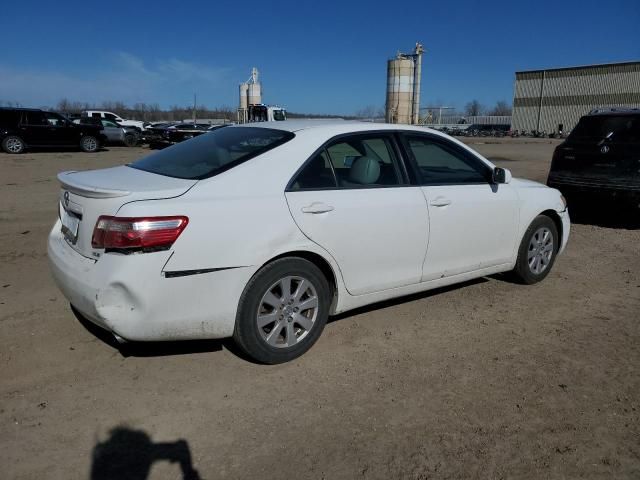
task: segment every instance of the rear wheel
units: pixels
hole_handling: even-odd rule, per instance
[[[85,152],[90,153],[96,152],[99,148],[99,143],[96,137],[88,135],[87,136],[83,136],[80,142],[80,146],[81,150]]]
[[[137,135],[131,134],[126,134],[124,138],[124,142],[125,146],[129,147],[133,147],[137,145],[138,139]]]
[[[518,280],[526,284],[534,284],[544,279],[549,273],[555,261],[556,254],[559,246],[558,234],[556,226],[552,219],[544,215],[540,215],[534,219],[526,231],[519,248],[518,257],[514,273]]]
[[[234,340],[244,352],[258,362],[269,364],[275,364],[289,361],[302,355],[317,341],[327,321],[330,301],[330,291],[328,282],[319,268],[309,261],[299,258],[282,258],[267,265],[257,272],[247,285],[240,300],[234,335]]]
[[[13,154],[19,154],[23,152],[25,148],[25,144],[21,138],[17,136],[7,136],[2,142],[2,148],[6,153]]]

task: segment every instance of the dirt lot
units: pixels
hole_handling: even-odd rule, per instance
[[[57,171],[94,168],[124,163],[147,153],[145,149],[112,148],[96,154],[45,152],[13,156],[0,154],[0,362],[0,478],[18,479],[126,478],[113,472],[123,466],[136,478],[177,478],[192,465],[204,479],[338,479],[525,478],[640,478],[640,229],[607,227],[607,218],[573,226],[570,244],[545,282],[535,286],[518,286],[496,277],[387,303],[341,316],[330,323],[316,346],[299,360],[281,366],[259,366],[237,357],[225,342],[197,342],[133,347],[124,353],[81,325],[51,280],[46,260],[46,236],[56,216]],[[519,176],[544,181],[555,141],[490,140],[494,145],[468,140],[475,148]]]

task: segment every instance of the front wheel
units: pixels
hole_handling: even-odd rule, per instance
[[[80,146],[81,150],[85,152],[90,153],[96,152],[99,148],[99,143],[96,137],[91,136],[83,136],[80,142]]]
[[[23,141],[20,137],[11,135],[6,137],[2,142],[2,148],[6,153],[13,154],[19,154],[23,152],[25,148],[25,145]]]
[[[535,218],[526,231],[524,235],[518,252],[518,256],[515,268],[513,272],[518,280],[526,284],[534,284],[544,279],[549,273],[555,261],[555,258],[559,248],[558,232],[555,224],[552,219],[544,215],[540,215]]]
[[[330,302],[330,289],[327,280],[320,269],[310,262],[301,258],[281,258],[267,265],[257,272],[247,285],[240,299],[234,335],[235,342],[244,352],[256,361],[267,364],[274,364],[286,362],[298,357],[304,353],[317,341],[327,321]]]

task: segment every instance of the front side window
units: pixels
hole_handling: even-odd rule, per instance
[[[108,119],[109,120],[116,121],[120,118],[115,115],[110,113],[105,113],[104,118]]]
[[[115,122],[107,120],[102,120],[102,122],[101,122],[104,127],[113,127],[117,128],[118,126]]]
[[[44,114],[47,121],[49,125],[54,126],[61,127],[65,125],[65,122],[63,118],[56,114],[54,113],[48,112]]]
[[[421,136],[406,136],[407,144],[414,158],[418,172],[419,181],[423,185],[461,184],[474,183],[487,183],[490,168],[480,161],[471,157],[470,155],[453,145],[449,145],[444,141],[440,141]]]
[[[133,168],[171,177],[196,180],[210,177],[229,169],[241,163],[279,146],[294,138],[294,134],[287,131],[263,128],[249,127],[228,127],[205,133],[192,139],[175,145],[150,155],[129,165]]]

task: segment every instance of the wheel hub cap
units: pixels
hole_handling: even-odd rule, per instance
[[[548,228],[542,227],[535,231],[530,240],[528,248],[528,253],[527,258],[530,271],[535,274],[538,275],[545,271],[548,267],[551,261],[554,251],[553,236]]]
[[[256,320],[261,337],[268,345],[278,348],[287,348],[295,345],[306,337],[314,326],[318,313],[318,298],[316,289],[309,279],[298,276],[287,276],[274,283],[264,294],[259,305]]]

